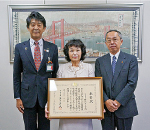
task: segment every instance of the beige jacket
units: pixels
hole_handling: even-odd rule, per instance
[[[57,78],[64,78],[79,77],[95,77],[94,71],[92,65],[87,63],[80,62],[79,65],[79,67],[72,67],[72,63],[70,62],[68,62],[68,63],[60,65],[59,68],[58,72],[57,73]]]

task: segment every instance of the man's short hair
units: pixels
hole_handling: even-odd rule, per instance
[[[119,37],[120,37],[120,41],[122,39],[122,35],[120,31],[116,30],[109,30],[105,35],[105,40],[106,42],[106,37],[109,32],[117,32]]]
[[[42,22],[44,27],[46,27],[46,22],[45,18],[38,12],[35,11],[31,12],[31,13],[27,18],[26,20],[27,26],[28,29],[31,22],[31,19],[34,19],[39,21]]]

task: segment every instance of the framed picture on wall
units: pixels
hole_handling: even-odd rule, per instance
[[[57,45],[58,47],[59,63],[66,62],[64,57],[63,50],[64,45],[71,39],[81,39],[86,46],[86,57],[85,62],[95,62],[96,58],[104,55],[109,52],[105,44],[105,33],[111,29],[119,30],[122,34],[123,40],[123,45],[121,46],[121,50],[127,53],[135,55],[137,57],[138,61],[142,61],[141,46],[142,48],[142,22],[143,4],[92,4],[94,5],[88,4],[78,4],[76,5],[68,4],[66,5],[8,5],[9,27],[10,54],[10,62],[13,62],[14,58],[15,50],[14,52],[15,45],[29,39],[30,35],[26,27],[26,19],[32,11],[37,11],[41,13],[45,17],[46,21],[46,29],[43,35],[43,39],[47,41],[51,42]]]

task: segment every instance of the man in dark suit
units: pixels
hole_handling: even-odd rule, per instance
[[[49,130],[50,128],[50,121],[45,118],[45,105],[47,101],[48,83],[48,78],[55,78],[58,68],[58,51],[57,46],[52,43],[45,41],[42,39],[42,35],[46,28],[46,23],[45,19],[40,13],[36,12],[31,12],[31,13],[26,20],[27,24],[27,28],[30,33],[30,39],[27,41],[17,44],[15,48],[14,69],[13,73],[14,89],[14,97],[16,100],[16,106],[21,113],[23,113],[23,117],[25,125],[25,129],[28,130]]]
[[[111,30],[106,33],[105,39],[105,43],[110,52],[110,53],[98,58],[96,61],[95,66],[95,76],[98,77],[102,77],[103,79],[103,86],[104,92],[103,90],[104,102],[105,110],[106,110],[105,114],[105,118],[101,121],[103,130],[115,130],[116,126],[118,130],[131,130],[133,119],[133,117],[137,115],[138,113],[135,98],[134,92],[137,84],[138,76],[138,65],[137,58],[134,56],[120,51],[120,46],[122,45],[123,41],[122,36],[120,32],[116,30]]]

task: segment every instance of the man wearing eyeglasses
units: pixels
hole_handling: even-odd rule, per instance
[[[115,130],[116,127],[117,129],[118,130],[131,130],[133,119],[134,116],[138,115],[134,92],[137,84],[138,76],[138,65],[137,58],[134,56],[120,51],[120,47],[123,43],[123,41],[122,36],[120,32],[116,30],[111,30],[106,33],[105,39],[105,43],[110,53],[98,58],[96,61],[95,66],[95,76],[98,77],[103,77],[103,86],[104,92],[103,90],[104,104],[105,110],[106,110],[104,118],[101,122],[103,130]]]

